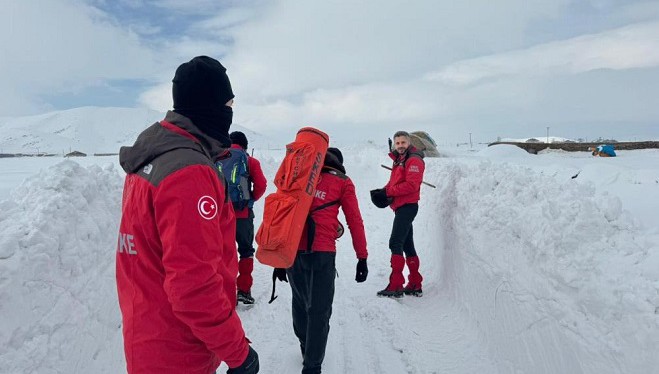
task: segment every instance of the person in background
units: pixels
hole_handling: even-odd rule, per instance
[[[389,245],[391,252],[391,272],[388,285],[382,290],[377,293],[378,296],[399,298],[405,294],[419,297],[422,296],[422,277],[419,271],[420,262],[414,245],[413,234],[413,221],[418,212],[420,196],[420,189],[425,168],[423,153],[418,151],[411,145],[409,132],[399,131],[394,134],[394,149],[388,154],[393,161],[392,169],[389,181],[384,188],[371,191],[371,195],[374,203],[385,202],[385,206],[388,204],[395,214]],[[407,286],[403,287],[405,282],[403,272],[406,262],[409,270]]]
[[[236,278],[238,265],[235,240],[235,217],[227,199],[222,177],[214,165],[214,159],[230,145],[228,131],[232,122],[233,93],[225,68],[216,60],[206,56],[199,56],[179,66],[173,80],[173,94],[174,110],[168,112],[163,120],[150,126],[139,135],[133,146],[121,148],[120,163],[126,174],[122,204],[122,213],[116,257],[116,281],[123,328],[124,349],[128,373],[190,373],[213,374],[222,360],[228,365],[230,374],[253,374],[259,371],[258,355],[250,345],[236,310]]]
[[[345,173],[342,154],[338,148],[328,148],[307,221],[302,236],[298,253],[292,267],[288,269],[274,269],[274,276],[282,281],[290,281],[292,292],[292,315],[294,332],[299,340],[303,361],[302,374],[315,374],[320,373],[326,350],[335,286],[336,269],[335,264],[337,238],[342,234],[343,228],[338,219],[339,207],[343,210],[352,238],[352,244],[358,258],[355,280],[359,283],[366,281],[368,272],[367,261],[368,253],[364,227],[353,183]]]
[[[255,250],[253,246],[254,234],[254,216],[253,208],[254,202],[259,200],[265,192],[267,185],[267,181],[262,170],[260,163],[257,159],[247,153],[248,143],[247,137],[243,132],[235,131],[230,134],[230,138],[232,143],[230,152],[243,151],[247,161],[247,186],[249,197],[245,206],[238,208],[234,205],[236,220],[236,240],[238,245],[239,259],[238,267],[239,273],[237,280],[237,301],[247,305],[254,304],[255,301],[251,293],[251,289],[253,282],[252,272],[253,272]]]

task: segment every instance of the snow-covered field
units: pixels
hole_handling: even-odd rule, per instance
[[[389,272],[388,236],[394,213],[376,208],[369,202],[368,190],[383,186],[389,175],[378,164],[390,163],[383,150],[362,144],[343,148],[348,175],[355,181],[367,230],[370,275],[365,284],[354,282],[355,257],[348,235],[339,241],[337,286],[324,373],[656,373],[659,367],[659,236],[659,150],[620,151],[617,158],[592,158],[589,153],[550,152],[532,155],[512,146],[498,146],[471,152],[461,149],[442,150],[446,157],[427,160],[425,180],[438,188],[422,187],[422,204],[414,226],[424,279],[424,298],[378,299],[374,293],[386,285]],[[0,316],[0,373],[124,373],[120,319],[114,279],[114,260],[123,175],[115,156],[74,159],[48,158],[0,159]],[[291,327],[289,286],[278,282],[278,300],[267,305],[271,284],[271,269],[256,264],[254,292],[258,304],[249,310],[239,309],[247,333],[260,355],[262,373],[297,373],[301,368],[301,356]],[[255,150],[270,181],[284,152]],[[257,222],[263,205],[256,204]]]

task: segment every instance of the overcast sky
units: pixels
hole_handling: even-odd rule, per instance
[[[161,0],[46,0],[42,1],[0,0],[0,116],[19,116],[84,106],[146,107],[163,111],[171,108],[171,77],[179,64],[203,53],[219,59],[227,68],[236,95],[235,122],[265,134],[288,132],[305,125],[314,125],[334,134],[367,136],[378,141],[397,129],[425,129],[440,142],[467,141],[471,132],[475,141],[490,141],[498,137],[522,137],[546,135],[569,137],[659,138],[659,1],[609,0],[417,0],[413,1],[375,0],[276,1],[256,0]]]

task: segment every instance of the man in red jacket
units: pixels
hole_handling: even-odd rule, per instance
[[[127,174],[124,187],[120,228],[116,259],[117,288],[123,323],[124,348],[128,373],[134,374],[167,373],[211,374],[223,360],[230,368],[227,373],[257,373],[259,369],[258,355],[250,346],[235,309],[237,262],[235,239],[235,217],[226,197],[221,175],[212,161],[229,146],[228,130],[232,121],[233,92],[225,69],[217,60],[201,55],[178,67],[173,82],[174,111],[169,111],[164,120],[153,124],[141,133],[133,146],[120,149],[120,164]]]
[[[237,280],[237,295],[238,301],[247,305],[254,304],[255,301],[251,294],[251,287],[253,283],[252,270],[253,272],[254,256],[255,250],[253,246],[254,234],[254,216],[253,208],[254,202],[260,199],[263,195],[267,186],[267,181],[263,172],[259,161],[247,153],[248,141],[245,134],[239,131],[235,131],[230,134],[230,138],[232,143],[231,148],[244,152],[247,159],[249,201],[245,207],[235,210],[236,220],[236,238],[240,258],[238,265],[239,274]]]
[[[389,245],[391,252],[391,266],[392,270],[387,287],[377,293],[378,296],[399,298],[405,295],[422,296],[422,282],[423,278],[419,272],[419,259],[413,242],[413,221],[418,211],[418,202],[420,198],[420,187],[423,180],[425,165],[422,152],[417,151],[410,143],[410,135],[404,131],[399,131],[394,134],[394,150],[388,154],[394,160],[389,181],[383,189],[372,191],[374,200],[387,201],[395,214]],[[406,261],[409,270],[408,283],[403,287],[405,280],[403,274]]]
[[[297,256],[292,267],[288,269],[275,269],[275,276],[283,281],[290,280],[292,292],[292,312],[294,333],[299,340],[303,359],[303,374],[313,374],[320,373],[327,342],[335,286],[334,282],[336,274],[335,262],[336,252],[336,241],[343,229],[338,219],[339,207],[343,210],[352,238],[352,244],[358,259],[355,281],[360,283],[365,281],[368,273],[367,262],[368,254],[364,227],[353,183],[345,173],[342,154],[337,148],[328,148],[307,221],[302,236]]]

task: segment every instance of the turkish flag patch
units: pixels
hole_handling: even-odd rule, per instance
[[[207,220],[210,220],[216,217],[218,209],[217,203],[212,197],[205,195],[200,198],[198,202],[198,210],[201,217]]]

